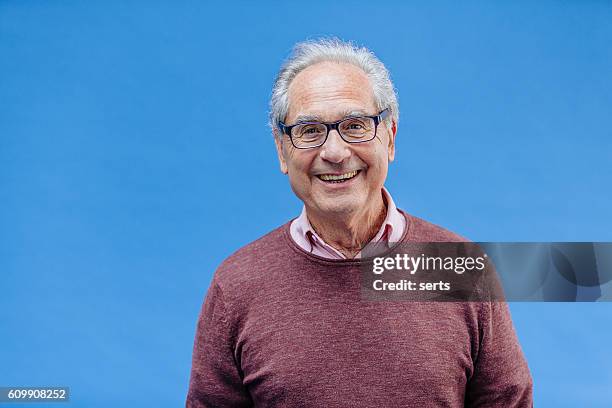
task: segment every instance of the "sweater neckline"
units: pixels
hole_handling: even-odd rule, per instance
[[[290,226],[294,219],[292,219],[283,226],[283,237],[293,251],[313,262],[325,265],[342,266],[355,266],[370,262],[375,257],[370,257],[355,259],[330,259],[317,255],[315,255],[303,249],[291,238],[290,231]],[[407,238],[412,231],[412,220],[410,216],[402,210],[398,208],[398,210],[404,217],[406,221],[406,225],[403,233],[401,239],[392,246],[382,253],[375,256],[384,256],[392,252],[400,244],[406,241]]]

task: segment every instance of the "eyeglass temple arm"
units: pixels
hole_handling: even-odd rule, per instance
[[[377,116],[376,117],[378,123],[377,124],[382,122],[383,121],[390,115],[390,111],[389,108],[387,108],[384,110]]]
[[[279,131],[280,129],[281,134],[289,134],[285,131],[289,128],[286,125],[279,121],[277,124]]]

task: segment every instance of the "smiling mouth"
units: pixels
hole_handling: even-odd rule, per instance
[[[357,170],[353,171],[338,175],[326,174],[317,175],[318,178],[323,181],[327,183],[343,183],[353,178],[359,174],[361,170]]]

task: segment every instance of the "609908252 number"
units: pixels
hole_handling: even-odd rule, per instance
[[[68,401],[69,397],[69,389],[66,387],[0,387],[0,402],[24,401],[48,401],[52,400],[57,401]]]

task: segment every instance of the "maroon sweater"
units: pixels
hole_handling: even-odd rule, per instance
[[[371,302],[361,301],[359,260],[328,260],[305,252],[291,240],[288,223],[232,254],[216,271],[204,302],[197,326],[187,407],[454,407],[532,407],[532,379],[513,328],[507,304],[495,302]],[[463,241],[461,237],[406,213],[407,227],[402,241],[425,242]]]

